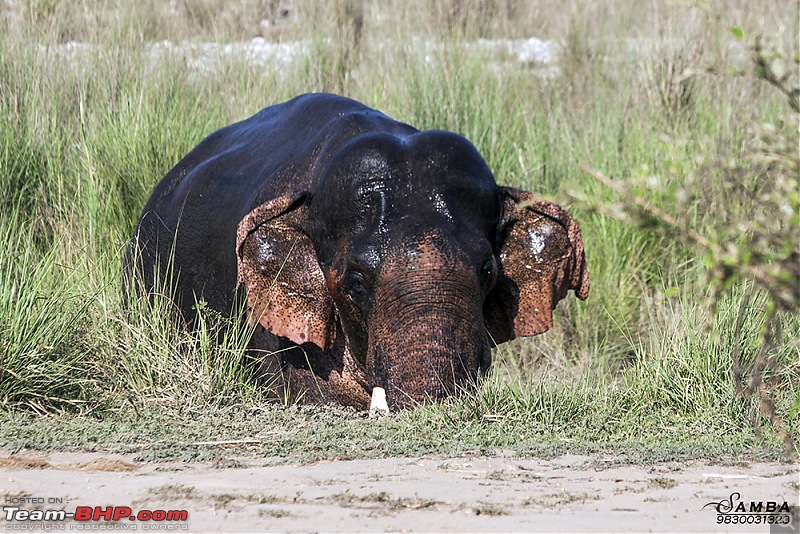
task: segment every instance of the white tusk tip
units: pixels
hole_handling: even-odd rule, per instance
[[[369,416],[371,418],[377,418],[389,415],[389,410],[386,398],[386,393],[383,387],[374,387],[372,391],[372,396],[370,405]]]

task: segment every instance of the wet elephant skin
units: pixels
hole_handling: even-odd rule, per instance
[[[177,304],[188,323],[192,324],[196,297],[223,314],[231,314],[237,301],[246,301],[248,319],[256,326],[249,347],[279,379],[269,382],[275,393],[306,401],[337,403],[366,408],[373,386],[385,387],[390,408],[396,408],[452,394],[475,382],[490,366],[491,348],[512,338],[539,334],[552,327],[552,310],[571,288],[581,300],[588,296],[588,273],[578,224],[565,210],[522,190],[498,186],[483,158],[466,138],[446,131],[419,131],[345,97],[311,93],[265,109],[254,116],[211,133],[158,183],[140,218],[126,255],[126,280],[136,270],[144,292],[153,291],[158,278],[171,271],[177,283]]]

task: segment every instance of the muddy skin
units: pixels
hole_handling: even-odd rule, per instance
[[[247,302],[249,319],[258,325],[249,346],[263,358],[263,367],[279,375],[270,383],[276,394],[313,402],[337,403],[367,409],[374,386],[384,388],[390,410],[449,395],[474,382],[490,365],[492,347],[516,337],[540,334],[552,326],[552,310],[571,288],[581,300],[588,296],[588,273],[578,224],[567,212],[524,191],[498,186],[482,157],[465,138],[445,131],[419,131],[349,99],[313,93],[267,108],[252,117],[212,133],[171,170],[157,186],[144,209],[128,250],[126,274],[138,273],[145,291],[152,291],[157,271],[165,272],[173,247],[179,306],[188,324],[192,324],[195,294],[221,313],[230,315],[237,297]]]

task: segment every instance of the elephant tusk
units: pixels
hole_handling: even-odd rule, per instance
[[[369,413],[369,418],[378,418],[389,415],[389,408],[386,399],[386,393],[383,387],[374,387],[372,391],[372,395]]]

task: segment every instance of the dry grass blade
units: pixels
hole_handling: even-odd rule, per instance
[[[658,220],[676,233],[680,237],[692,244],[698,244],[716,254],[720,253],[720,248],[696,231],[679,222],[676,218],[647,202],[644,198],[631,194],[629,190],[584,163],[580,163],[580,168],[583,172],[594,178],[636,206],[644,213]]]

